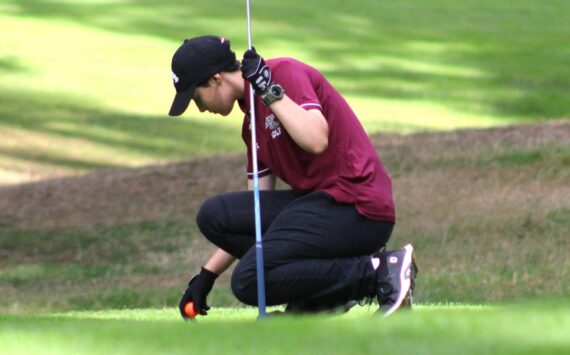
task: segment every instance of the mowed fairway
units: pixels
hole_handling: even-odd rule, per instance
[[[227,118],[200,115],[193,105],[183,118],[172,119],[166,115],[174,93],[170,75],[170,57],[184,38],[204,34],[219,34],[230,38],[239,58],[247,44],[245,2],[236,0],[182,2],[171,0],[96,0],[82,1],[2,0],[0,4],[0,25],[2,29],[0,52],[0,164],[0,183],[17,183],[108,168],[132,167],[196,156],[241,151],[240,123],[243,116],[238,108]],[[360,1],[322,0],[307,1],[291,0],[284,2],[254,2],[252,9],[255,47],[266,57],[289,56],[303,60],[321,70],[350,103],[368,132],[410,132],[493,126],[570,117],[570,25],[569,1],[445,0]]]
[[[66,313],[41,315],[2,316],[0,324],[0,353],[5,354],[154,354],[370,354],[567,354],[570,350],[570,308],[567,303],[563,306],[552,304],[547,306],[527,305],[487,307],[458,305],[436,306],[420,306],[412,313],[402,312],[384,320],[374,313],[374,307],[360,307],[346,315],[327,317],[279,317],[256,321],[256,309],[215,309],[208,317],[195,322],[183,322],[174,309],[154,310],[134,310]]]

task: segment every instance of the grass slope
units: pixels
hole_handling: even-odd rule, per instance
[[[380,135],[372,138],[393,179],[398,217],[398,222],[389,247],[397,248],[407,242],[415,243],[420,271],[416,300],[423,302],[504,302],[529,298],[566,297],[570,294],[569,230],[570,226],[570,121],[554,121],[549,123],[492,129],[408,135]],[[0,311],[7,312],[162,307],[175,305],[188,278],[204,261],[212,250],[197,230],[194,219],[201,202],[211,194],[243,189],[243,155],[228,155],[136,169],[99,171],[82,177],[59,179],[24,185],[0,187]],[[220,279],[210,299],[215,306],[237,306],[229,291],[227,272]]]
[[[185,4],[172,0],[117,1],[99,0],[4,0],[0,5],[3,44],[0,48],[0,147],[0,183],[15,183],[91,171],[97,168],[138,166],[196,155],[204,155],[235,151],[241,147],[239,132],[240,114],[236,112],[228,119],[198,119],[195,109],[184,119],[170,120],[165,115],[173,93],[168,70],[171,55],[185,37],[207,33],[218,33],[231,38],[238,55],[246,48],[245,3],[236,0],[200,1]],[[293,56],[317,66],[348,99],[369,132],[388,131],[407,132],[489,126],[568,117],[570,104],[569,70],[570,55],[569,2],[558,0],[544,2],[495,0],[373,1],[316,0],[308,3],[294,0],[280,3],[261,2],[253,5],[253,22],[256,46],[266,57]]]
[[[252,354],[345,354],[349,353],[370,354],[375,353],[424,354],[565,354],[570,350],[570,341],[567,335],[570,330],[570,312],[567,305],[562,305],[486,308],[447,306],[420,306],[415,312],[397,314],[387,319],[383,319],[364,309],[351,312],[347,315],[330,318],[316,317],[288,318],[274,318],[255,322],[255,310],[216,309],[206,318],[193,323],[184,323],[172,310],[148,310],[89,312],[48,315],[0,316],[0,352],[8,354],[27,354],[31,353],[54,354],[128,354],[153,353],[184,354],[188,353],[211,354],[229,353]]]

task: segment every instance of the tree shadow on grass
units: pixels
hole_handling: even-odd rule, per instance
[[[19,136],[26,138],[26,134],[31,134],[29,147],[24,143],[16,145],[0,145],[0,154],[32,163],[83,170],[95,168],[140,165],[138,164],[181,158],[194,155],[209,155],[239,150],[243,145],[240,129],[213,122],[150,116],[139,116],[107,111],[83,104],[79,104],[71,98],[64,98],[42,94],[36,96],[28,94],[1,92],[0,97],[0,131],[9,132],[16,130]],[[37,137],[49,143],[41,143],[34,141]]]
[[[3,72],[26,72],[27,68],[19,62],[18,58],[12,57],[13,56],[9,56],[5,57],[0,57],[0,73]]]
[[[356,4],[350,1],[317,1],[257,2],[252,9],[254,37],[256,46],[262,54],[280,47],[280,55],[287,56],[290,48],[324,64],[323,70],[342,93],[355,96],[431,102],[462,112],[493,117],[499,120],[534,120],[540,118],[558,118],[570,115],[570,46],[570,29],[566,25],[570,18],[561,14],[570,12],[570,4],[559,4],[561,8],[524,0],[515,5],[507,1],[469,2],[426,2],[416,1],[394,2],[360,1]],[[49,2],[42,0],[11,0],[16,14],[28,17],[63,19],[83,25],[117,32],[151,36],[178,42],[187,37],[208,33],[220,34],[229,37],[237,50],[246,46],[245,2],[234,0],[198,1],[183,3],[172,0],[155,0],[99,2]],[[443,73],[429,66],[458,67],[476,75]]]

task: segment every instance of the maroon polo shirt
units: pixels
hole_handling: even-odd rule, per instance
[[[275,174],[296,191],[303,193],[322,191],[331,195],[336,201],[355,205],[359,213],[372,219],[395,222],[395,211],[392,194],[391,180],[381,162],[377,153],[355,114],[344,99],[317,70],[299,61],[289,58],[279,58],[265,61],[272,71],[272,79],[283,86],[288,97],[306,110],[317,109],[321,111],[329,126],[328,148],[322,153],[317,155],[309,153],[296,144],[269,108],[264,105],[258,96],[255,100],[259,177]],[[248,177],[253,179],[251,155],[251,135],[249,121],[249,84],[246,80],[244,98],[239,104],[245,115],[242,130],[242,136],[247,147],[248,164],[247,169]]]

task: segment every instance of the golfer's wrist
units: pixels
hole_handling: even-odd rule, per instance
[[[215,281],[219,275],[209,270],[202,266],[200,274],[202,278],[203,278],[207,281],[212,283],[215,282]]]
[[[285,91],[283,87],[279,84],[275,82],[271,82],[266,91],[261,95],[262,101],[266,107],[273,103],[282,99],[285,93]]]

